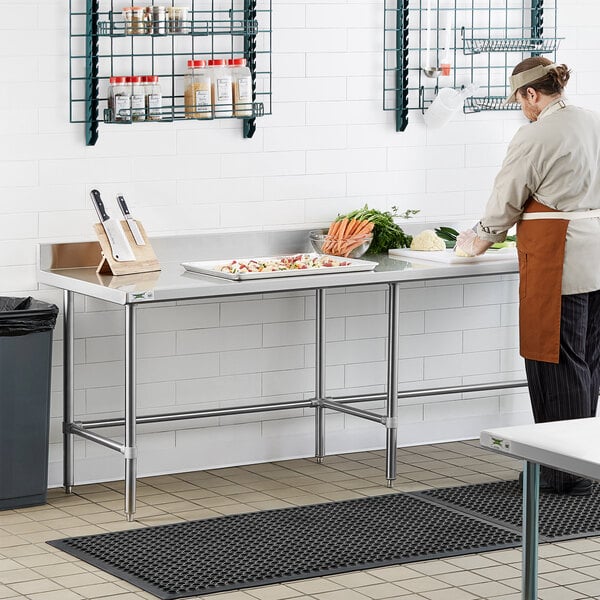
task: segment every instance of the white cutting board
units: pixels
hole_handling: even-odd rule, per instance
[[[516,248],[506,248],[498,250],[489,250],[485,253],[481,255],[472,257],[461,257],[456,255],[452,249],[447,249],[444,251],[424,251],[412,250],[404,248],[389,249],[389,255],[404,257],[416,260],[422,260],[449,263],[465,263],[482,262],[502,260],[515,260],[517,256]]]

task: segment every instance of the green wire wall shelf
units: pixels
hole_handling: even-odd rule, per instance
[[[69,0],[70,16],[69,52],[70,56],[70,122],[84,124],[86,145],[95,145],[98,139],[100,123],[121,124],[167,123],[179,120],[197,120],[236,119],[242,122],[243,137],[252,138],[256,128],[256,118],[271,114],[272,63],[271,59],[272,13],[271,0],[178,0],[154,1],[155,6],[174,6],[187,8],[188,18],[178,22],[178,27],[166,27],[163,33],[151,32],[152,28],[134,30],[122,17],[122,7],[140,5],[133,0]],[[213,108],[207,118],[190,119],[184,110],[184,79],[189,59],[235,58],[245,57],[252,76],[252,104],[243,107],[238,116],[223,114]],[[159,77],[163,100],[162,110],[153,112],[153,118],[142,122],[131,118],[131,111],[121,111],[118,121],[108,108],[107,101],[110,76],[155,75]]]
[[[459,90],[471,83],[477,83],[479,88],[472,97],[465,98],[463,113],[520,109],[518,102],[507,106],[502,104],[509,93],[509,77],[514,66],[526,57],[545,54],[553,61],[562,38],[557,37],[556,0],[384,0],[384,42],[383,109],[396,112],[396,131],[403,131],[407,126],[410,109],[424,111],[435,98],[440,87],[452,87]],[[439,72],[442,62],[451,64],[448,76]],[[429,66],[433,72],[430,78],[424,70]]]

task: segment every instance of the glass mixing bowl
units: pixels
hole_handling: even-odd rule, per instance
[[[309,239],[314,250],[320,254],[325,254],[335,256],[340,256],[354,258],[360,258],[366,253],[372,243],[373,237],[372,233],[346,238],[339,240],[334,237],[327,235],[327,231],[323,230],[314,230],[309,233]]]

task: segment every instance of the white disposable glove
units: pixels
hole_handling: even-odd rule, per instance
[[[473,229],[469,229],[460,233],[456,241],[455,251],[458,256],[466,256],[470,257],[482,254],[493,244],[478,237]]]

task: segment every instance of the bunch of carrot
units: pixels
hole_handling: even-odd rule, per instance
[[[330,226],[326,236],[325,243],[323,244],[322,251],[328,254],[347,257],[356,248],[362,244],[367,236],[372,233],[374,225],[371,221],[365,220],[343,218],[333,222]]]

